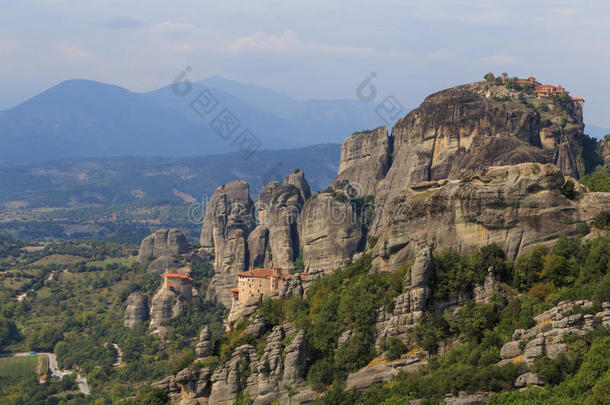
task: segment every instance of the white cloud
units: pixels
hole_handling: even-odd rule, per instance
[[[374,55],[397,56],[409,56],[404,52],[377,50],[373,48],[313,42],[302,41],[293,30],[287,29],[281,35],[258,33],[240,37],[233,40],[228,44],[228,48],[235,53],[255,52],[278,53],[300,53],[305,52],[339,55],[370,56]]]
[[[151,30],[159,32],[178,33],[183,33],[192,31],[197,29],[197,27],[191,24],[176,22],[167,21],[163,22],[150,26]]]
[[[63,54],[64,56],[72,58],[85,58],[90,56],[90,54],[86,51],[76,46],[60,46],[59,49]]]
[[[124,16],[120,16],[112,18],[103,21],[101,24],[103,27],[115,29],[136,29],[145,27],[149,24],[144,20],[138,17]]]
[[[556,9],[552,11],[553,13],[566,16],[571,16],[575,14],[577,10],[573,9]]]

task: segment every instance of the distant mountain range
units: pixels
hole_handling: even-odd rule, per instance
[[[382,124],[373,104],[350,100],[296,100],[272,90],[215,77],[194,83],[188,95],[178,96],[169,85],[147,93],[135,93],[121,87],[87,80],[70,80],[63,82],[8,110],[0,112],[0,165],[7,166],[35,164],[60,159],[101,158],[119,156],[192,156],[234,152],[241,152],[245,157],[254,149],[270,149],[293,148],[322,143],[340,143],[354,131],[372,128]],[[245,129],[249,130],[247,139],[252,142],[244,144],[240,137]],[[226,125],[227,117],[234,121]]]
[[[322,190],[328,186],[336,175],[339,164],[341,146],[337,144],[324,144],[302,148],[272,151],[268,150],[259,151],[249,159],[243,159],[239,152],[217,155],[177,158],[118,157],[60,161],[29,166],[0,168],[0,208],[68,207],[72,208],[126,204],[141,201],[153,202],[163,200],[179,204],[201,201],[212,194],[219,185],[238,179],[247,180],[251,188],[250,193],[255,195],[270,181],[282,182],[284,175],[302,169],[313,190]]]
[[[598,127],[599,126],[590,125],[586,125],[585,129],[585,133],[593,137],[598,139],[602,139],[605,135],[610,134],[610,129]]]

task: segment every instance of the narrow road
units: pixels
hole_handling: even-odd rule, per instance
[[[76,380],[75,380],[81,392],[86,395],[90,395],[90,390],[88,386],[86,377],[83,377],[79,375],[77,375]]]

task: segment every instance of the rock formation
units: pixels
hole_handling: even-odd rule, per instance
[[[182,370],[174,376],[169,376],[155,383],[151,384],[153,388],[157,388],[165,390],[169,394],[178,394],[184,397],[191,398],[196,398],[201,397],[206,394],[209,389],[210,383],[210,368],[200,368],[191,366]]]
[[[187,253],[189,249],[189,245],[184,234],[177,229],[161,229],[153,233],[142,240],[137,260],[140,263],[145,263],[148,261],[164,256],[170,256]]]
[[[164,274],[161,285],[153,297],[151,302],[150,313],[150,328],[159,332],[163,337],[165,330],[161,325],[163,321],[176,317],[181,313],[185,306],[191,304],[192,294],[192,279],[189,277],[169,277]],[[181,269],[175,270],[183,275],[190,272],[190,268],[186,267]]]
[[[163,255],[153,260],[147,267],[147,271],[152,273],[163,274],[167,270],[176,269],[181,267],[182,265],[181,261],[176,258],[177,257]]]
[[[271,268],[271,258],[269,242],[269,229],[263,225],[259,225],[252,231],[248,237],[247,243],[249,252],[249,268]]]
[[[292,185],[296,187],[300,191],[303,202],[304,201],[311,197],[311,190],[309,185],[305,178],[304,172],[298,169],[292,173],[285,176],[283,184],[286,185]]]
[[[321,270],[325,273],[331,272],[351,258],[361,245],[363,237],[361,220],[347,196],[341,192],[329,193],[316,194],[306,202],[299,220],[299,234],[303,251],[306,271]]]
[[[393,271],[409,265],[401,293],[395,300],[392,311],[378,309],[375,336],[377,349],[388,337],[398,337],[410,345],[410,332],[426,312],[456,314],[469,299],[484,302],[503,285],[495,280],[493,266],[482,284],[445,300],[431,296],[430,284],[435,268],[432,251],[452,248],[465,255],[474,246],[498,244],[511,259],[539,244],[553,245],[560,236],[576,236],[579,224],[592,221],[596,214],[610,206],[610,193],[590,193],[576,181],[583,173],[583,124],[581,104],[570,100],[522,98],[513,89],[489,83],[475,83],[434,93],[393,127],[391,137],[385,127],[353,134],[343,144],[338,175],[327,191],[313,195],[301,170],[285,176],[283,184],[274,181],[263,188],[254,207],[247,183],[240,181],[218,187],[206,209],[200,241],[203,250],[215,255],[215,275],[206,296],[230,307],[238,273],[249,268],[279,266],[285,271],[295,271],[294,261],[302,251],[306,277],[293,279],[284,284],[280,297],[291,294],[306,295],[309,283],[363,254],[365,238],[371,240],[367,253],[373,255],[373,271]],[[232,307],[227,324],[228,329],[238,320],[249,320],[245,333],[258,339],[268,333],[262,353],[248,343],[235,349],[229,361],[219,365],[213,373],[193,365],[155,384],[173,395],[201,399],[204,403],[231,404],[240,391],[254,399],[254,404],[312,403],[317,396],[304,385],[307,356],[306,333],[290,324],[277,325],[271,331],[257,312],[258,298]],[[518,330],[500,352],[502,363],[522,361],[529,365],[539,355],[555,357],[567,348],[560,337],[592,330],[593,315],[568,314],[575,304],[563,303],[535,318],[537,325],[529,330]],[[373,384],[389,382],[399,371],[414,372],[428,361],[428,353],[415,348],[392,362],[381,356],[346,378],[347,389],[364,390]],[[173,315],[182,300],[156,294],[152,305],[153,323]],[[444,397],[447,404],[484,403],[493,393],[479,393]],[[196,351],[199,358],[212,354],[209,329],[202,330]],[[368,195],[375,195],[374,218],[365,221],[359,207]],[[543,383],[531,372],[520,375],[514,384],[519,387]],[[594,314],[606,325],[610,325],[610,304],[604,303],[604,311]],[[355,335],[350,329],[341,334],[336,345],[348,345]],[[574,196],[561,191],[568,180],[576,183]],[[441,355],[456,342],[444,342],[438,349]],[[591,306],[584,301],[575,305]]]
[[[211,375],[208,368],[199,369],[193,364],[173,376],[167,377],[153,384],[153,387],[161,388],[171,395],[200,399],[210,404],[231,405],[239,392],[244,392],[254,399],[254,404],[269,404],[278,399],[281,404],[311,404],[317,394],[303,387],[305,375],[307,357],[305,335],[303,331],[297,332],[292,324],[276,325],[267,338],[264,352],[259,356],[252,345],[242,345],[235,349],[230,360],[216,369]],[[292,390],[288,396],[288,389],[293,390],[298,388],[300,392],[295,396]],[[291,339],[290,343],[285,346],[286,339]]]
[[[307,356],[305,336],[305,332],[301,329],[296,335],[290,344],[285,349],[284,371],[282,383],[282,386],[295,386],[300,384],[304,381],[307,362]]]
[[[568,347],[562,340],[564,336],[574,335],[581,336],[594,329],[594,318],[599,319],[602,326],[610,327],[610,302],[604,302],[602,306],[603,310],[594,314],[572,313],[575,307],[588,308],[593,307],[593,302],[581,300],[575,302],[563,301],[556,306],[534,317],[536,325],[528,330],[518,329],[514,331],[512,341],[505,344],[500,351],[501,360],[499,365],[505,364],[509,362],[515,363],[524,362],[530,366],[536,357],[544,355],[554,359],[561,353],[567,351]]]
[[[285,185],[275,189],[271,204],[266,215],[266,223],[262,223],[267,226],[269,230],[269,243],[271,255],[271,261],[272,265],[281,267],[285,272],[291,272],[294,268],[294,261],[298,253],[299,247],[299,238],[297,226],[297,221],[304,203],[301,192],[296,186],[290,185]]]
[[[200,335],[199,341],[196,347],[196,353],[199,358],[207,357],[213,354],[213,347],[211,339],[212,337],[211,333],[209,330],[208,326],[205,326]]]
[[[155,293],[152,299],[150,311],[150,317],[151,321],[150,326],[153,329],[159,330],[163,321],[176,317],[181,313],[185,305],[183,298],[172,290],[168,290],[161,288]]]
[[[200,241],[203,250],[215,254],[215,275],[208,289],[206,296],[209,300],[216,300],[227,307],[232,307],[231,291],[237,284],[237,274],[250,268],[256,268],[278,266],[285,272],[294,271],[294,262],[299,253],[299,238],[297,221],[305,201],[311,194],[310,188],[302,171],[298,170],[285,177],[283,186],[274,181],[265,186],[261,192],[256,207],[251,200],[247,183],[243,181],[232,182],[218,188],[210,200],[205,212]],[[255,216],[258,216],[259,225],[255,227]]]
[[[149,310],[147,298],[144,294],[136,292],[131,294],[127,298],[126,303],[127,305],[125,310],[124,319],[124,327],[132,328],[144,322],[148,319],[149,314]]]
[[[207,205],[204,218],[200,240],[200,244],[205,251],[214,253],[214,264],[215,274],[207,292],[206,297],[211,300],[216,300],[227,307],[231,307],[231,289],[236,286],[237,272],[247,270],[248,262],[247,237],[255,227],[254,210],[254,205],[249,193],[249,185],[244,181],[235,181],[218,187]]]
[[[453,248],[466,254],[471,247],[496,243],[512,258],[538,244],[552,244],[561,236],[576,236],[578,223],[592,220],[598,212],[610,206],[610,195],[606,193],[585,193],[574,199],[568,199],[560,190],[566,179],[555,165],[548,164],[524,163],[512,166],[489,167],[474,175],[458,180],[439,182],[427,182],[409,187],[388,201],[381,214],[384,219],[378,233],[379,240],[372,251],[375,257],[374,267],[379,270],[396,268],[402,263],[414,258],[418,246],[423,243],[432,243],[438,250]]]
[[[386,126],[382,126],[371,131],[356,132],[345,141],[342,146],[340,165],[336,179],[332,183],[333,188],[340,189],[344,187],[346,180],[356,191],[359,196],[369,195],[374,195],[378,182],[384,178],[390,166],[391,160],[391,146]]]
[[[375,230],[387,222],[388,218],[381,214],[386,201],[391,201],[406,188],[423,182],[447,179],[460,179],[464,176],[491,166],[512,165],[526,162],[553,163],[566,175],[577,178],[583,173],[584,167],[582,159],[577,153],[582,147],[584,126],[581,107],[576,101],[561,106],[549,100],[531,100],[526,104],[516,101],[506,101],[518,96],[517,92],[504,87],[482,83],[473,83],[437,92],[427,97],[419,107],[397,122],[392,130],[393,142],[393,162],[387,174],[377,187]]]
[[[405,292],[396,298],[393,312],[390,314],[386,313],[382,310],[379,314],[378,318],[378,322],[376,326],[378,339],[376,345],[378,346],[386,339],[393,336],[404,336],[411,327],[422,317],[424,312],[427,308],[427,304],[430,293],[429,281],[434,272],[434,262],[431,248],[427,246],[423,246],[417,253],[415,261],[412,265],[409,273],[405,275]]]

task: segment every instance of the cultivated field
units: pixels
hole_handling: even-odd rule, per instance
[[[23,376],[40,373],[42,371],[48,369],[48,360],[46,356],[42,356],[24,356],[0,358],[0,377],[5,376]]]

